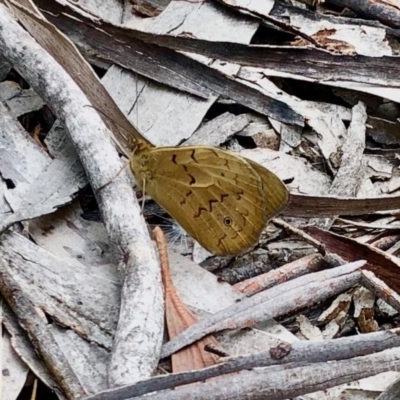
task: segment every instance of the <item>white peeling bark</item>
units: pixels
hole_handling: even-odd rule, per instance
[[[10,16],[6,7],[0,4],[0,52],[41,96],[67,128],[96,195],[109,237],[122,268],[124,281],[121,299],[121,309],[109,373],[109,380],[111,385],[127,384],[148,377],[153,371],[158,363],[163,331],[163,298],[159,265],[157,257],[126,174],[122,174],[99,192],[95,192],[97,188],[113,178],[121,165],[118,155],[110,139],[110,134],[100,118],[83,93],[73,80],[51,56]]]

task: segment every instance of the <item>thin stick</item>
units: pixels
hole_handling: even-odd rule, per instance
[[[317,248],[318,252],[324,256],[326,253],[325,246],[320,242],[315,239],[310,235],[301,230],[296,228],[284,221],[279,218],[274,218],[271,222],[275,225],[301,238],[312,246]]]

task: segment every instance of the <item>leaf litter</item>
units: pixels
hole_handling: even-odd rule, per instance
[[[117,383],[110,378],[108,367],[123,360],[112,344],[121,339],[129,302],[118,254],[101,221],[105,206],[87,187],[85,152],[69,137],[62,120],[30,85],[29,75],[12,68],[15,61],[6,50],[1,56],[0,211],[1,294],[12,309],[4,308],[3,321],[15,353],[6,353],[17,366],[21,361],[60,398],[138,398],[152,392],[151,398],[235,398],[259,396],[258,383],[269,381],[262,394],[270,398],[377,398],[395,394],[399,356],[396,328],[400,306],[397,219],[400,203],[398,161],[399,88],[397,50],[399,9],[384,2],[376,3],[373,15],[348,2],[353,14],[332,14],[329,2],[302,8],[284,3],[180,2],[143,1],[106,8],[101,4],[40,1],[8,2],[8,8],[36,40],[70,74],[112,132],[110,136],[121,155],[129,156],[129,137],[139,132],[155,145],[222,145],[258,162],[275,172],[289,187],[292,199],[282,216],[294,229],[273,220],[254,251],[234,259],[211,256],[190,240],[159,207],[146,198],[144,216],[155,225],[164,225],[176,236],[167,243],[174,290],[164,282],[168,331],[175,332],[161,348],[157,347],[160,318],[155,309],[142,323],[143,334],[154,335],[153,352],[157,361],[164,357],[152,377],[145,371],[136,379],[125,377]],[[17,381],[11,398],[16,398],[28,371],[11,369]],[[204,347],[203,337],[215,333],[212,346]],[[187,324],[182,326],[177,310],[185,310]],[[171,365],[165,357],[180,349]],[[196,363],[199,356],[213,361]],[[143,352],[142,363],[152,365]],[[196,357],[178,355],[191,354],[196,345]],[[329,350],[321,357],[322,344]],[[298,349],[303,356],[292,358]],[[37,336],[41,325],[45,334]]]

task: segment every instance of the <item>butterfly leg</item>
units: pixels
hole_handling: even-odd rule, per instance
[[[141,213],[142,215],[144,211],[145,199],[145,195],[146,183],[146,179],[144,178],[143,177],[142,193],[142,202],[141,209]]]
[[[124,164],[113,178],[103,185],[99,187],[96,191],[99,191],[103,189],[108,185],[115,179],[119,176],[122,171],[129,165],[130,160],[124,163]]]

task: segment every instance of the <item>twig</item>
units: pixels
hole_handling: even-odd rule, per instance
[[[279,218],[274,218],[272,221],[274,225],[278,226],[278,227],[282,228],[290,233],[295,235],[299,237],[317,249],[319,253],[320,253],[324,256],[326,252],[323,243],[322,243],[314,238],[303,231],[294,227],[286,222]]]
[[[378,297],[382,299],[390,305],[400,313],[400,295],[395,291],[389,287],[371,271],[363,270],[362,273],[362,277],[361,284],[368,289]]]
[[[64,391],[66,395],[69,399],[75,399],[83,397],[86,394],[78,378],[67,361],[53,336],[50,325],[43,321],[43,317],[26,296],[18,284],[12,277],[2,260],[0,260],[0,291],[18,318],[21,325],[28,333],[29,337],[50,370],[58,384]]]
[[[235,374],[225,375],[218,378],[199,383],[195,386],[180,388],[173,391],[165,391],[140,397],[136,399],[151,400],[181,400],[193,398],[213,400],[226,399],[243,399],[256,400],[260,399],[277,400],[282,400],[326,389],[356,380],[388,371],[400,371],[400,348],[393,348],[379,353],[355,358],[350,360],[332,361],[328,363],[318,363],[309,365],[299,364],[289,365],[284,368],[276,367],[259,368],[248,371],[242,371]]]
[[[321,255],[317,254],[311,254],[294,261],[274,270],[268,272],[235,284],[233,287],[247,296],[251,296],[261,291],[311,272],[315,272],[322,269],[324,261]]]
[[[243,370],[293,363],[318,363],[336,360],[343,360],[379,352],[386,349],[400,347],[399,328],[390,331],[386,331],[322,341],[301,341],[290,344],[283,342],[270,350],[246,356],[229,358],[224,360],[218,365],[196,371],[155,377],[132,385],[105,391],[89,397],[84,400],[120,400],[136,396],[140,396],[153,391],[159,391],[173,388],[180,385],[206,380],[220,375],[233,373]]]
[[[158,362],[163,330],[163,302],[159,264],[136,200],[126,174],[122,175],[101,191],[95,194],[103,216],[112,247],[120,264],[124,280],[121,297],[121,309],[109,371],[111,384],[120,385],[147,377],[153,372]],[[109,132],[94,109],[86,106],[89,102],[72,78],[54,60],[10,15],[4,5],[0,5],[0,51],[41,96],[66,126],[93,188],[97,188],[112,178],[121,165],[118,155],[111,143]],[[47,38],[51,43],[54,28],[42,21],[41,31],[48,29]]]
[[[163,358],[168,356],[208,334],[226,329],[234,329],[238,327],[252,326],[263,320],[267,320],[276,316],[318,301],[317,295],[320,294],[320,300],[334,294],[344,290],[358,282],[361,276],[360,272],[352,273],[364,265],[366,261],[361,261],[320,272],[310,274],[282,284],[243,300],[209,317],[202,319],[199,323],[188,328],[178,336],[163,346],[161,356]]]

